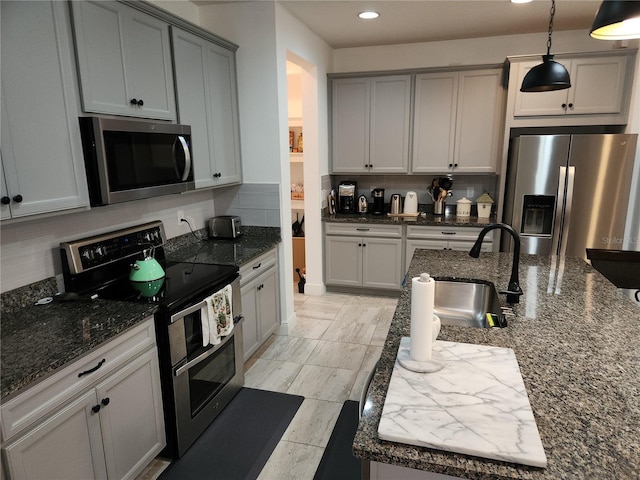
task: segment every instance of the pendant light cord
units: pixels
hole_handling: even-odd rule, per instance
[[[552,42],[552,38],[553,20],[555,13],[555,0],[552,0],[552,4],[550,12],[550,18],[548,30],[547,51],[547,55],[550,55],[550,53]]]

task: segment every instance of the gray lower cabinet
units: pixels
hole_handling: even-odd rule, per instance
[[[470,227],[447,227],[425,226],[416,226],[408,225],[406,235],[405,264],[408,267],[416,249],[451,250],[469,251],[475,242],[482,228]],[[493,251],[493,232],[488,232],[485,237],[481,249],[484,253]]]
[[[403,275],[402,270],[402,251],[403,247],[402,234],[402,226],[357,224],[325,223],[325,282],[327,286],[359,287],[390,290],[400,290]]]
[[[66,3],[53,0],[33,2],[17,1],[0,1],[1,15],[2,69],[1,86],[1,149],[3,177],[0,207],[2,220],[89,206],[89,201],[78,119],[80,107],[77,97],[77,87],[73,51],[70,14]]]
[[[280,323],[280,319],[277,250],[274,248],[256,259],[240,267],[242,306],[244,319],[243,332],[243,345],[245,362],[261,346],[278,327]]]
[[[154,322],[152,317],[23,393],[3,404],[2,408],[3,458],[8,478],[29,480],[42,478],[79,479],[134,479],[165,446],[165,436],[157,350],[155,345]],[[92,373],[79,377],[77,373],[86,371],[98,364],[102,365]]]
[[[169,25],[161,20],[119,2],[82,0],[71,2],[82,99],[84,111],[89,112],[169,120],[176,120],[175,99],[170,46]]]
[[[195,181],[196,188],[213,187],[241,183],[241,162],[235,52],[176,27],[172,27],[172,41],[178,109],[178,122],[191,126]]]

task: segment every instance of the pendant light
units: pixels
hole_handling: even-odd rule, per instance
[[[553,20],[555,13],[555,0],[552,0],[552,4],[550,12],[550,18],[548,30],[547,50],[547,54],[542,56],[543,63],[531,68],[524,78],[520,91],[523,92],[541,92],[566,89],[571,87],[569,73],[563,65],[554,61],[553,57],[550,53],[552,41],[552,34]]]
[[[596,15],[590,32],[590,36],[596,39],[605,40],[614,40],[633,39],[640,38],[640,2],[636,1],[616,0],[605,0],[602,3]]]

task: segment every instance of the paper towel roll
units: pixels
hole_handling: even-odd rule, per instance
[[[412,283],[410,337],[410,358],[416,361],[427,361],[431,360],[433,340],[432,339],[434,299],[435,293],[435,280],[425,273],[420,276],[412,278]]]

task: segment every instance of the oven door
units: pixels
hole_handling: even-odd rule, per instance
[[[242,315],[234,317],[234,329],[218,345],[202,347],[201,307],[199,303],[172,316],[172,321],[169,327],[169,338],[171,358],[171,379],[176,429],[177,452],[180,457],[204,431],[241,388],[244,384],[243,321]],[[234,315],[236,311],[236,298],[240,300],[239,282],[237,279],[233,284]]]

